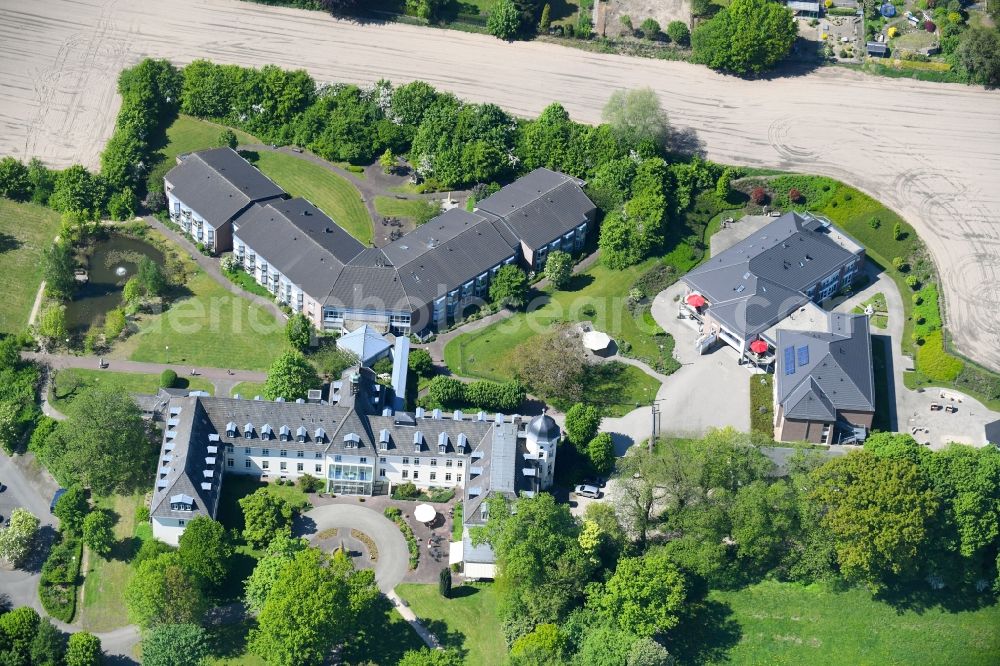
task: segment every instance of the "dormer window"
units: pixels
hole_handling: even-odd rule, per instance
[[[448,441],[448,436],[446,432],[440,432],[438,439],[438,449],[439,453],[443,454],[446,452]]]
[[[188,495],[182,494],[172,495],[170,499],[170,504],[171,510],[189,512],[193,511],[194,499]]]
[[[235,422],[229,422],[226,427],[226,434],[228,438],[232,438],[236,437],[237,427]]]
[[[360,438],[358,434],[352,432],[344,436],[344,441],[346,448],[358,448],[360,442]]]
[[[305,442],[307,435],[307,429],[303,426],[299,426],[297,430],[296,437],[298,442]]]
[[[253,430],[254,428],[251,422],[244,425],[244,439],[252,439],[253,435]]]
[[[283,425],[279,430],[279,437],[280,441],[290,441],[291,437],[291,433],[290,429],[287,425]]]
[[[262,440],[269,440],[273,438],[273,430],[269,424],[266,424],[262,427],[260,435]]]
[[[423,440],[423,435],[421,431],[415,431],[413,439],[413,443],[415,451],[420,452]]]
[[[383,451],[388,450],[388,447],[390,439],[389,429],[381,429],[379,439],[379,450]]]

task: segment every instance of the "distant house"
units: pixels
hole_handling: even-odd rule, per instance
[[[178,163],[163,179],[170,217],[195,241],[202,244],[214,254],[233,249],[232,222],[256,203],[284,198],[284,191],[230,148],[224,147],[178,156]]]
[[[883,43],[870,41],[866,43],[866,51],[869,56],[876,57],[887,57],[889,52],[887,45]]]
[[[774,389],[775,439],[779,441],[807,441],[822,444],[836,444],[863,441],[872,425],[875,409],[873,366],[868,316],[857,314],[829,313],[826,330],[778,330]]]
[[[807,213],[790,212],[785,214],[743,240],[708,260],[682,278],[689,290],[681,303],[682,312],[700,322],[699,350],[704,353],[719,340],[737,349],[741,357],[762,365],[769,365],[773,358],[771,351],[777,346],[773,328],[811,302],[818,303],[851,286],[863,264],[865,252],[860,244],[826,220]]]

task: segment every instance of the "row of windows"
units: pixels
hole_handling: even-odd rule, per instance
[[[412,478],[414,480],[419,480],[420,476],[418,470],[414,470],[411,478],[409,470],[403,470],[400,476],[404,479]],[[432,471],[429,475],[429,481],[437,481],[437,472]],[[444,478],[446,482],[452,482],[452,473],[446,473]],[[383,467],[379,472],[380,477],[386,477],[385,469]],[[463,475],[459,474],[456,477],[456,482],[461,484]]]
[[[270,470],[270,461],[265,460],[261,462],[261,468],[264,470]],[[279,464],[279,471],[287,471],[288,467],[287,468],[288,463],[281,461]],[[296,463],[296,472],[304,472],[304,463]],[[322,473],[322,464],[315,464],[314,469],[315,473],[320,474]],[[252,469],[252,461],[247,459],[244,463],[244,467],[247,469]],[[227,462],[227,467],[232,468],[234,467],[234,460],[230,459]]]
[[[252,447],[244,447],[242,452],[246,455],[255,455],[255,449]],[[263,456],[267,456],[271,455],[271,450],[268,448],[261,448],[259,455]],[[296,458],[306,458],[305,453],[302,449],[294,452]],[[277,454],[281,457],[288,457],[288,450],[284,449],[280,449]],[[313,454],[316,459],[323,459],[323,453],[318,451]],[[227,445],[227,451],[231,453],[233,450],[232,445]]]
[[[409,457],[402,457],[402,465],[409,465],[411,461]],[[445,467],[452,467],[453,461],[452,459],[445,459],[444,464]],[[438,459],[434,458],[431,458],[429,464],[431,466],[438,466]],[[421,458],[412,458],[412,464],[417,465],[421,464]],[[464,464],[462,460],[455,461],[457,467],[461,468]],[[385,464],[386,462],[386,458],[380,458],[380,463]]]

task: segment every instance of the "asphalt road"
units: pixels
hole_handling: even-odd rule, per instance
[[[719,161],[819,173],[842,179],[881,199],[913,223],[927,242],[943,276],[950,329],[959,348],[968,355],[1000,370],[1000,230],[994,216],[1000,205],[1000,94],[980,88],[870,77],[844,69],[827,68],[805,75],[750,82],[723,76],[696,65],[589,53],[544,43],[507,44],[486,36],[400,25],[364,25],[335,20],[325,14],[228,0],[173,0],[164,4],[139,0],[48,0],[34,3],[0,0],[0,155],[37,156],[59,167],[77,161],[94,166],[111,129],[118,104],[114,84],[117,71],[145,56],[165,57],[182,64],[203,57],[219,62],[305,68],[320,82],[421,79],[473,101],[493,101],[518,114],[535,115],[551,101],[560,100],[579,121],[596,122],[609,93],[616,88],[650,86],[659,93],[676,128],[693,130],[706,156]]]

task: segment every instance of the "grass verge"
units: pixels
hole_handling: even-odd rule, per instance
[[[84,629],[94,632],[109,631],[129,624],[123,599],[124,591],[133,573],[133,569],[129,563],[145,538],[151,538],[151,530],[147,524],[136,525],[136,511],[143,502],[143,494],[127,496],[117,496],[98,498],[94,507],[110,511],[118,517],[114,529],[116,543],[109,559],[105,560],[92,551],[88,553],[80,620]]]
[[[154,189],[162,190],[162,181],[166,173],[176,165],[176,159],[178,155],[194,151],[218,147],[219,136],[226,129],[232,129],[241,144],[251,144],[260,143],[258,139],[243,131],[208,121],[195,118],[181,114],[166,130],[165,141],[154,155],[154,164],[147,178],[147,183]]]
[[[259,395],[263,395],[265,383],[249,382],[239,382],[231,389],[231,396],[234,396],[238,394],[243,398],[249,399]]]
[[[349,181],[321,166],[297,156],[284,153],[261,152],[256,164],[260,170],[291,195],[307,199],[365,245],[369,244],[373,237],[372,222],[359,192]]]
[[[56,409],[63,411],[84,391],[95,386],[108,386],[121,389],[129,393],[138,393],[155,394],[160,386],[160,376],[151,374],[116,372],[105,370],[73,369],[64,369],[56,372],[52,388],[50,389],[49,400]],[[214,387],[211,382],[203,379],[178,377],[176,388],[205,391],[214,394]]]
[[[507,649],[496,613],[496,592],[491,584],[466,584],[452,589],[452,598],[444,599],[439,593],[436,584],[400,584],[396,590],[418,617],[446,648],[456,648],[464,654],[465,663],[483,666],[499,666],[505,662]]]
[[[381,216],[411,219],[416,225],[420,225],[437,215],[441,207],[435,202],[419,200],[407,200],[384,196],[376,196],[374,203],[376,211]]]
[[[0,298],[0,333],[20,333],[27,326],[30,314],[43,274],[42,257],[44,249],[50,246],[59,229],[60,221],[59,214],[52,210],[35,204],[17,202],[0,198],[0,275],[6,276],[3,298]]]

